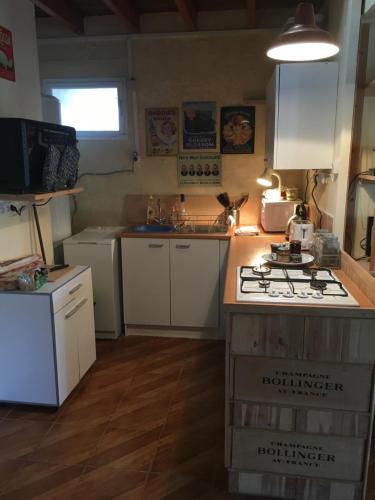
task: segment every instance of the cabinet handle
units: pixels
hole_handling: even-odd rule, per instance
[[[150,247],[148,248],[161,248],[165,245],[163,244],[151,244],[151,242],[148,246]]]
[[[69,295],[71,295],[75,293],[77,291],[83,286],[82,283],[80,283],[78,284],[69,291]]]
[[[176,244],[175,248],[178,249],[188,249],[190,248],[190,244]]]
[[[82,300],[81,300],[72,310],[65,315],[65,319],[69,319],[70,318],[89,300],[86,298]]]

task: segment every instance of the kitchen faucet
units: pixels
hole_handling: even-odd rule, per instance
[[[160,225],[165,223],[166,222],[166,218],[162,216],[161,202],[160,198],[157,199],[158,217],[154,217],[154,221],[158,224]]]

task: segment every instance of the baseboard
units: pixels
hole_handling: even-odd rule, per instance
[[[222,340],[223,338],[220,334],[220,329],[216,328],[185,328],[163,327],[142,326],[130,325],[126,325],[125,331],[125,335],[130,336],[130,335],[147,336],[169,337],[174,338],[200,339],[211,340]]]

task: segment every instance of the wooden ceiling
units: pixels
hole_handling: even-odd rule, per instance
[[[71,30],[79,34],[83,34],[83,18],[90,16],[100,16],[113,14],[118,16],[122,19],[127,30],[134,32],[140,32],[140,18],[141,14],[172,12],[177,12],[182,16],[187,30],[193,31],[198,29],[197,21],[198,13],[204,11],[247,10],[248,28],[256,28],[257,10],[263,10],[280,8],[290,10],[291,16],[299,0],[32,0],[35,5],[36,17],[53,17],[59,19],[69,26]],[[321,9],[326,0],[311,0],[317,12]]]

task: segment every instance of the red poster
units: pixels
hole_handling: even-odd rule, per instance
[[[13,52],[12,37],[12,32],[0,26],[0,78],[9,79],[7,80],[15,81],[15,72]]]

